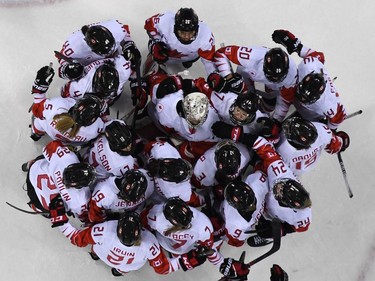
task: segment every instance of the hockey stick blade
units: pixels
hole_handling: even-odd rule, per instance
[[[61,59],[66,61],[67,63],[72,64],[77,62],[73,61],[75,60],[66,56],[60,52],[56,51],[54,51],[55,56],[56,58],[61,60]]]
[[[353,196],[353,194],[347,178],[347,174],[342,157],[340,151],[338,154],[337,152],[338,159],[340,166],[344,179],[348,194],[351,199]]]
[[[15,209],[21,212],[34,215],[47,214],[49,214],[49,212],[42,212],[28,211],[15,206],[15,205],[12,204],[8,202],[5,202],[6,204]]]
[[[272,247],[269,251],[255,259],[248,263],[248,267],[250,267],[266,258],[279,250],[281,245],[281,223],[280,221],[275,219],[275,220],[272,221],[273,244]]]

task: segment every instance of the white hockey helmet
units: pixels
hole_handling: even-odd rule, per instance
[[[209,107],[209,101],[207,97],[207,96],[202,93],[198,92],[194,92],[189,94],[183,99],[183,109],[185,117],[186,120],[189,126],[193,128],[196,128],[200,126],[204,123],[207,118]]]

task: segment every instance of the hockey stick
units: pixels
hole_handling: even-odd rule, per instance
[[[66,61],[66,62],[70,64],[77,63],[75,60],[66,56],[60,52],[56,51],[54,51],[55,57],[61,60],[61,59]]]
[[[338,159],[341,169],[344,179],[347,190],[350,198],[354,197],[353,196],[353,194],[347,178],[347,174],[342,157],[340,151],[338,154],[337,152]]]
[[[361,110],[359,110],[357,111],[347,115],[346,118],[347,119],[351,118],[358,115],[362,114],[363,111]]]
[[[141,61],[139,60],[136,65],[136,78],[138,86],[140,93],[142,93],[142,85],[140,69],[141,65]],[[139,109],[138,104],[139,101],[138,101],[135,107],[134,114],[133,112],[133,117],[130,129],[133,130],[135,129],[135,124],[136,122]]]
[[[272,222],[273,243],[272,247],[269,251],[255,259],[251,261],[246,265],[249,267],[250,267],[264,259],[276,252],[280,249],[281,243],[281,223],[279,220],[275,219]]]
[[[15,205],[12,204],[8,202],[5,202],[6,204],[15,209],[24,213],[35,215],[44,214],[49,214],[49,212],[42,212],[28,211],[15,206]]]

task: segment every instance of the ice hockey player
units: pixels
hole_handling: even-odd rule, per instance
[[[177,196],[191,206],[196,207],[202,206],[204,203],[204,197],[192,190],[191,177],[193,170],[192,165],[186,160],[182,159],[177,149],[165,140],[149,141],[145,146],[144,152],[147,157],[147,169],[153,178],[156,192],[161,195],[164,199]]]
[[[350,143],[349,137],[344,131],[334,132],[329,129],[327,125],[319,122],[311,122],[303,119],[303,118],[295,116],[287,119],[283,122],[282,129],[280,133],[280,141],[275,146],[277,151],[280,155],[285,163],[290,167],[295,175],[299,176],[315,167],[322,152],[324,150],[331,154],[345,151],[348,147]]]
[[[295,94],[295,99],[291,100],[300,115],[305,119],[311,121],[320,121],[324,120],[330,129],[336,130],[339,125],[346,119],[346,111],[344,106],[340,100],[339,94],[334,85],[334,80],[330,77],[324,64],[325,60],[324,54],[304,46],[298,38],[287,30],[275,30],[272,35],[272,39],[277,43],[279,43],[286,47],[289,54],[296,52],[303,60],[298,66],[298,85]],[[285,104],[286,107],[283,112],[287,111],[291,102]]]
[[[76,80],[71,80],[64,85],[61,89],[61,97],[70,97],[76,99],[80,99],[87,93],[93,94],[104,100],[108,105],[112,105],[121,95],[124,89],[124,85],[128,80],[131,74],[130,65],[122,56],[118,56],[115,58],[96,61],[87,66],[86,69],[88,69],[87,74],[81,78]]]
[[[208,75],[216,69],[213,59],[215,48],[215,40],[213,34],[207,24],[198,20],[198,16],[192,8],[180,8],[176,14],[169,12],[156,14],[145,21],[144,27],[149,37],[149,49],[150,53],[145,64],[145,73],[147,73],[154,61],[159,64],[165,64],[168,66],[177,65],[182,63],[183,67],[189,68],[200,58],[205,68]],[[172,72],[177,73],[178,71]]]
[[[295,86],[297,82],[297,67],[292,58],[280,48],[274,48],[270,49],[265,47],[251,46],[240,46],[233,45],[219,48],[215,53],[214,59],[220,75],[225,78],[226,84],[237,77],[232,72],[230,62],[238,65],[236,70],[237,74],[243,77],[243,81],[248,87],[250,92],[255,93],[261,97],[261,105],[263,111],[269,113],[275,109],[274,115],[277,120],[281,122],[283,120],[277,118],[280,110],[284,110],[279,104],[282,98],[287,98],[294,93]],[[254,81],[265,85],[265,92],[255,89]],[[240,82],[232,84],[243,87]]]
[[[184,201],[177,197],[171,197],[163,204],[158,204],[147,210],[142,213],[142,222],[150,229],[155,231],[155,234],[161,246],[167,251],[173,255],[180,255],[185,254],[194,249],[200,252],[202,251],[206,253],[207,258],[211,263],[219,268],[220,272],[222,268],[228,267],[233,270],[240,270],[243,264],[235,260],[233,264],[227,264],[228,258],[224,259],[221,253],[213,245],[213,228],[211,223],[207,216],[193,207],[189,207]],[[188,269],[194,267],[187,264]]]
[[[70,150],[59,141],[52,141],[43,148],[43,154],[32,160],[27,162],[22,165],[22,170],[27,172],[26,185],[27,189],[27,193],[30,199],[29,205],[35,212],[48,212],[50,200],[58,195],[62,197],[67,210],[84,223],[88,223],[88,213],[89,201],[91,197],[90,187],[94,185],[96,178],[95,169],[88,164],[80,162],[76,154]]]
[[[93,191],[89,207],[89,218],[90,222],[95,223],[102,222],[107,219],[118,218],[119,214],[127,210],[134,211],[143,209],[146,200],[151,196],[154,191],[154,184],[146,170],[142,169],[133,170],[128,170],[123,177],[117,178],[112,176],[103,181],[98,182]]]
[[[244,145],[240,143],[235,143],[228,139],[219,142],[213,147],[207,150],[197,161],[194,167],[192,179],[193,185],[198,189],[202,189],[212,191],[218,199],[223,199],[223,192],[226,184],[235,179],[241,177],[247,166],[251,158],[250,150]]]
[[[141,55],[130,35],[129,26],[123,24],[116,20],[109,20],[88,25],[84,25],[81,29],[76,31],[69,35],[60,52],[63,56],[56,54],[56,56],[60,64],[59,71],[59,77],[71,80],[78,79],[83,76],[85,71],[84,67],[96,61],[107,58],[114,58],[120,55],[124,55],[126,60],[131,61],[133,70],[135,69],[135,65],[140,63]]]
[[[101,117],[105,108],[101,99],[92,95],[87,95],[82,99],[78,101],[71,98],[66,98],[58,97],[50,99],[46,97],[46,93],[52,80],[54,73],[53,69],[48,66],[44,66],[38,72],[32,87],[32,92],[34,100],[32,107],[32,122],[31,127],[32,131],[31,138],[35,141],[39,140],[42,136],[46,134],[53,140],[57,139],[72,145],[81,145],[97,137],[100,133],[104,131],[105,124]]]
[[[85,160],[96,168],[98,179],[105,179],[110,176],[114,176],[120,178],[124,176],[127,171],[138,167],[137,162],[133,155],[136,145],[136,138],[123,120],[113,119],[106,124],[104,134],[100,135],[92,144],[90,148],[87,152],[84,157]]]
[[[111,268],[112,275],[117,276],[121,276],[129,272],[140,269],[147,261],[157,274],[167,274],[182,269],[185,271],[197,266],[205,262],[206,257],[197,251],[193,250],[180,256],[172,258],[168,258],[164,253],[154,235],[149,231],[142,228],[141,222],[138,214],[134,212],[126,212],[117,220],[111,220],[101,223],[93,225],[84,229],[76,229],[69,221],[66,215],[64,207],[60,198],[56,197],[50,204],[50,209],[51,217],[63,217],[63,224],[58,229],[70,240],[73,245],[80,247],[85,247],[88,245],[93,245],[89,253],[92,259],[97,260],[101,260]]]
[[[311,200],[309,194],[296,177],[288,166],[277,152],[273,145],[262,137],[258,137],[253,146],[253,148],[262,161],[263,168],[268,178],[269,191],[266,196],[264,219],[261,217],[257,226],[258,234],[251,237],[247,241],[250,246],[262,246],[268,243],[266,238],[272,238],[271,224],[271,220],[275,218],[279,219],[282,223],[282,234],[283,236],[289,233],[307,231],[311,222]]]

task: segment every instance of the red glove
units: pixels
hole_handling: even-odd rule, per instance
[[[151,53],[154,60],[155,61],[160,64],[165,63],[167,60],[168,62],[168,47],[166,44],[166,43],[159,41],[161,42],[155,42],[151,47]]]
[[[338,131],[340,132],[336,132],[335,135],[341,138],[342,142],[342,147],[341,145],[340,152],[346,151],[345,150],[349,147],[350,143],[350,139],[349,135],[345,132],[343,131]]]
[[[288,281],[288,275],[279,265],[275,264],[274,263],[272,268],[270,268],[271,275],[270,278],[271,281]]]
[[[206,247],[201,247],[201,246],[196,249],[194,249],[188,252],[189,253],[182,254],[178,260],[182,269],[185,271],[190,270],[202,264],[206,261],[207,255],[209,255],[209,254]]]
[[[239,261],[235,260],[232,258],[225,258],[223,262],[220,266],[219,272],[229,279],[243,280],[247,280],[247,276],[249,273],[249,269],[247,265]]]
[[[145,81],[143,79],[141,82],[141,87],[138,86],[138,83],[136,79],[132,79],[131,81],[130,79],[130,85],[131,93],[132,91],[131,97],[133,104],[133,106],[135,106],[139,109],[143,109],[146,105],[148,100],[147,87],[147,85]]]
[[[68,216],[67,218],[66,212],[63,201],[60,194],[57,195],[57,196],[52,199],[49,205],[50,217],[51,222],[52,224],[52,228],[56,227],[61,226],[68,222]]]

